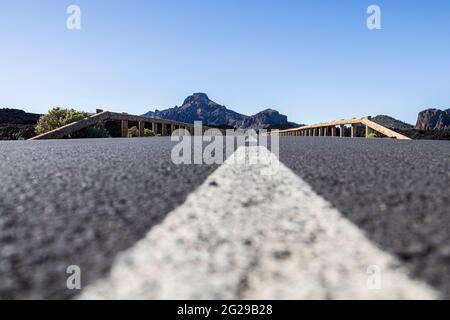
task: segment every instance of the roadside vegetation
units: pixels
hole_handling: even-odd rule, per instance
[[[70,135],[70,138],[78,139],[82,139],[103,138],[109,138],[110,136],[108,131],[104,128],[102,123],[98,123],[95,127],[91,127],[83,129]]]
[[[134,126],[128,129],[128,137],[132,137],[131,138],[135,137],[139,137],[139,131],[138,127]],[[156,135],[152,130],[145,128],[144,131],[144,137],[155,137]]]
[[[134,126],[128,129],[128,137],[132,138],[135,137],[139,137],[139,131],[137,127],[135,126]]]
[[[90,114],[86,112],[79,111],[72,109],[64,109],[59,107],[51,109],[47,114],[40,117],[38,122],[35,128],[36,134],[40,135],[64,126],[69,124],[75,122],[82,120],[90,116]],[[86,128],[70,135],[68,138],[103,138],[110,137],[109,133],[104,127],[102,123],[98,123],[93,127]]]
[[[156,133],[151,130],[146,128],[145,130],[144,128],[144,137],[155,137],[156,135]]]

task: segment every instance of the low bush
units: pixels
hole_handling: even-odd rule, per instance
[[[107,130],[100,126],[92,127],[86,128],[70,135],[70,138],[80,139],[85,138],[89,139],[94,138],[106,138],[110,137],[109,133]]]
[[[86,112],[82,112],[72,109],[52,108],[47,114],[40,117],[35,129],[37,134],[42,134],[59,128],[74,122],[82,120],[89,117],[91,115]],[[109,132],[105,129],[103,124],[100,122],[93,127],[86,128],[77,132],[70,134],[68,138],[82,139],[83,138],[105,138],[110,137]]]
[[[152,137],[156,136],[156,133],[149,129],[145,128],[144,131],[144,137]]]
[[[35,130],[38,135],[48,132],[66,125],[89,117],[89,114],[85,112],[80,112],[72,109],[52,108],[47,114],[40,117],[37,125]]]
[[[134,126],[128,129],[128,137],[139,137],[139,129],[135,126]]]
[[[130,138],[136,137],[140,137],[139,129],[135,126],[134,126],[128,129],[128,137],[132,137]],[[144,131],[143,136],[146,137],[153,137],[157,135],[151,130],[146,128],[145,128]]]

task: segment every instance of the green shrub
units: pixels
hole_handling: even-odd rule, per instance
[[[134,126],[128,129],[128,137],[139,137],[139,129],[135,126]]]
[[[94,138],[106,138],[110,137],[109,132],[104,128],[100,126],[96,127],[89,127],[74,133],[70,135],[70,138],[80,139],[85,138],[89,139]]]
[[[156,133],[149,129],[145,128],[144,131],[144,137],[152,137],[156,136]]]
[[[134,126],[128,129],[128,137],[138,137],[140,136],[139,129],[135,126]],[[143,136],[146,137],[153,137],[157,135],[151,130],[146,128],[145,128],[144,131]]]
[[[71,109],[53,108],[45,115],[41,116],[36,126],[35,130],[37,134],[42,134],[56,129],[77,121],[79,121],[87,118],[91,115],[86,112],[82,112]],[[107,130],[106,130],[101,122],[99,122],[93,127],[86,128],[74,133],[69,135],[68,138],[73,138],[77,139],[86,138],[105,138],[110,136]]]
[[[370,138],[377,138],[378,136],[376,132],[370,132],[367,137]]]
[[[41,116],[36,127],[36,133],[39,135],[53,130],[74,122],[79,121],[88,117],[89,117],[89,114],[85,112],[81,112],[71,109],[53,108],[45,115]]]

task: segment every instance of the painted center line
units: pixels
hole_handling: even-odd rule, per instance
[[[374,246],[357,227],[348,221],[326,201],[315,193],[308,184],[279,162],[277,158],[264,147],[251,147],[237,149],[233,162],[230,158],[187,198],[185,203],[170,213],[162,224],[152,229],[144,239],[118,257],[109,277],[85,288],[80,299],[436,299],[439,295],[427,286],[410,278],[393,257]],[[234,159],[245,159],[249,154],[265,161],[249,165],[236,164]],[[261,172],[277,172],[273,175],[262,175]]]

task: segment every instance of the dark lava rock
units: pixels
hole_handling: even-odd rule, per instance
[[[34,125],[12,124],[0,124],[0,140],[10,140],[29,139],[36,135],[35,132],[35,127]]]
[[[0,109],[0,140],[9,140],[28,139],[35,136],[35,127],[41,115],[31,113],[27,113],[21,110],[13,109]]]
[[[450,140],[450,129],[440,130],[427,130],[412,129],[408,130],[395,130],[398,132],[415,140]]]
[[[41,115],[37,114],[29,113],[24,112],[26,111],[15,109],[0,109],[0,124],[19,124],[36,125]]]
[[[419,113],[417,122],[416,129],[421,130],[443,130],[450,129],[450,109],[445,110],[445,111],[437,109],[428,109]]]

